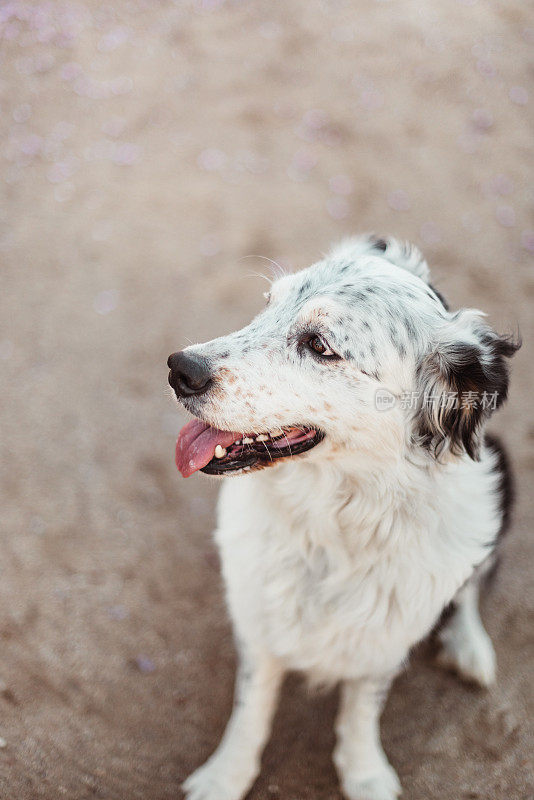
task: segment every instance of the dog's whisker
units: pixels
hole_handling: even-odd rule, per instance
[[[254,254],[250,254],[245,256],[241,257],[240,261],[241,260],[249,258],[259,258],[268,261],[271,265],[271,269],[273,273],[274,279],[278,279],[289,273],[284,267],[274,260],[268,257],[262,255]],[[272,283],[272,279],[270,282]]]
[[[286,439],[289,449],[291,458],[293,455],[291,447],[291,443],[287,435],[284,435],[284,438]]]
[[[262,442],[263,445],[266,451],[269,456],[269,458],[271,461],[272,463],[273,459],[272,456],[265,442]]]
[[[257,277],[261,278],[265,280],[271,285],[272,285],[273,280],[267,276],[263,273],[259,272],[250,272],[243,276],[244,277]]]

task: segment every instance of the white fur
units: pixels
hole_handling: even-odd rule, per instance
[[[379,383],[359,374],[357,388],[348,390],[357,380],[350,371],[325,373],[324,381],[295,373],[296,366],[270,362],[233,354],[226,366],[255,389],[267,381],[272,392],[247,409],[223,381],[217,395],[204,401],[203,418],[232,430],[260,431],[301,419],[320,422],[327,435],[323,443],[305,455],[258,472],[225,481],[220,494],[215,537],[220,550],[229,607],[241,661],[234,711],[218,751],[184,783],[188,800],[239,800],[247,792],[258,772],[282,676],[288,670],[300,670],[316,683],[344,682],[334,759],[345,795],[351,800],[394,800],[401,786],[381,747],[377,720],[390,682],[406,660],[411,647],[429,632],[443,609],[458,592],[458,610],[443,635],[445,661],[482,684],[490,683],[495,671],[493,650],[477,613],[477,588],[466,582],[488,554],[488,543],[496,537],[500,526],[493,452],[482,446],[480,462],[465,455],[438,461],[412,444],[410,412],[397,409],[379,415],[369,399],[380,384],[397,393],[415,386],[417,360],[424,344],[450,321],[449,334],[463,319],[446,315],[435,303],[421,298],[420,324],[416,328],[417,341],[406,358],[397,360],[384,338],[376,337],[382,371]],[[396,277],[419,289],[428,278],[426,264],[417,252],[396,246],[397,266],[370,263],[365,242],[344,244],[335,258],[367,258],[362,269]],[[308,319],[320,308],[328,315],[335,300],[311,299],[298,313]],[[273,289],[273,300],[280,305],[279,319],[294,276],[286,276]],[[232,348],[232,336],[215,341],[218,350]],[[257,325],[247,334],[249,343],[259,336]],[[202,352],[214,353],[213,344],[195,346]]]
[[[463,677],[476,683],[481,686],[489,686],[495,681],[496,673],[496,658],[492,643],[481,622],[478,607],[479,586],[475,583],[470,581],[459,591],[455,599],[457,608],[450,623],[440,632],[439,638],[443,646],[437,658],[443,666],[451,668],[456,671]]]

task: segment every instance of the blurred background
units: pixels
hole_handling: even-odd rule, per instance
[[[235,658],[211,533],[217,484],[200,474],[182,481],[173,465],[175,435],[185,420],[166,391],[168,353],[242,326],[261,306],[269,258],[292,270],[307,266],[342,235],[371,230],[410,239],[424,249],[436,284],[455,306],[481,307],[500,331],[520,327],[525,344],[515,360],[510,402],[492,423],[511,449],[520,497],[499,581],[483,612],[499,656],[499,683],[489,693],[471,689],[436,668],[424,647],[396,682],[382,719],[385,747],[410,799],[532,799],[533,684],[532,496],[534,423],[531,412],[534,257],[533,86],[534,12],[520,0],[323,0],[59,2],[4,2],[0,6],[0,320],[2,516],[0,554],[0,796],[10,800],[180,797],[179,784],[215,748],[231,709]],[[290,679],[252,799],[339,800],[331,756],[336,694],[309,695],[297,679]]]

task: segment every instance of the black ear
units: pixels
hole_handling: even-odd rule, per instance
[[[448,330],[442,332],[443,338],[424,359],[418,369],[418,408],[416,420],[416,437],[420,444],[427,448],[438,458],[447,451],[456,456],[466,452],[474,461],[479,458],[480,435],[484,424],[494,411],[506,400],[509,380],[506,359],[512,356],[521,345],[520,341],[498,334],[482,321],[479,316],[470,311],[460,311],[451,319]]]

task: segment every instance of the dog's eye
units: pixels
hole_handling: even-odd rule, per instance
[[[314,335],[307,340],[307,345],[314,353],[323,357],[328,358],[337,357],[337,354],[332,351],[325,342],[319,335]]]

